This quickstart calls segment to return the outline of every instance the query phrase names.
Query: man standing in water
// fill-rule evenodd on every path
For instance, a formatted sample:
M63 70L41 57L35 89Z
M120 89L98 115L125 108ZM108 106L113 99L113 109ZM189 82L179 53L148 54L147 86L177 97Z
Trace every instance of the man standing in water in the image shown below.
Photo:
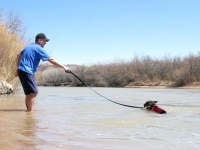
M44 33L39 33L35 38L35 43L33 43L23 49L17 56L17 69L15 75L16 77L19 76L20 81L22 85L25 95L26 95L25 100L26 107L28 112L31 111L33 111L33 108L38 91L37 85L35 79L34 74L36 71L38 66L41 59L44 61L48 61L54 65L55 65L64 69L64 71L68 72L69 73L71 72L69 68L61 64L57 61L49 56L43 48L44 48L44 46L49 40Z

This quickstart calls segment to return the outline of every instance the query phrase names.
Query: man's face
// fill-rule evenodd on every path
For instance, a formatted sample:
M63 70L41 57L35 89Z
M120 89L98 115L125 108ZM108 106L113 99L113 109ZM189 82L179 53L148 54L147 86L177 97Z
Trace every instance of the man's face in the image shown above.
M46 40L44 39L38 39L38 42L37 43L42 47L44 47L45 43L46 45Z

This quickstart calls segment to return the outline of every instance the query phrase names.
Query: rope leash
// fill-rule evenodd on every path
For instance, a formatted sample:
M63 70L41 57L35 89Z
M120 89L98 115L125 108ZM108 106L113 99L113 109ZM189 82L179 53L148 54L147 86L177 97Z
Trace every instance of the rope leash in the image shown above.
M73 72L69 72L74 76L86 86L91 90L97 94L105 99L114 103L120 105L133 108L142 108L144 107L133 106L120 103L119 103L107 98L104 96L100 94L94 90L82 80L75 74Z

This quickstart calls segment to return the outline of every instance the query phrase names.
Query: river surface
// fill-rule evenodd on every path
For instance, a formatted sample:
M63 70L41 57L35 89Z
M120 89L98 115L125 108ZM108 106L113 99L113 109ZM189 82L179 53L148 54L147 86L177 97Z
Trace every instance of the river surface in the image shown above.
M142 109L125 107L111 102L98 95L86 87L79 88L75 87L39 87L39 91L33 113L25 112L24 96L23 92L9 96L0 96L0 149L3 150L123 150L156 150L164 149L171 150L200 150L200 89L165 89L131 88L92 88L97 92L110 99L120 103L137 106L142 106L147 100L154 100L158 101L157 105L167 111L167 114L159 114Z

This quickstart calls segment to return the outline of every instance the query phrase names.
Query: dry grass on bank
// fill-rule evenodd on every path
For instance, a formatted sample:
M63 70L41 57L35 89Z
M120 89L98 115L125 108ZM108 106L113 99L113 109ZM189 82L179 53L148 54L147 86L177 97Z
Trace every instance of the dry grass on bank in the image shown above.
M1 63L0 72L0 80L5 80L8 82L12 82L13 85L16 81L14 75L16 68L16 57L18 53L22 50L25 45L25 40L24 36L25 32L22 22L19 17L15 15L11 12L9 14L5 15L4 15L2 10L0 10L0 55L0 65Z

